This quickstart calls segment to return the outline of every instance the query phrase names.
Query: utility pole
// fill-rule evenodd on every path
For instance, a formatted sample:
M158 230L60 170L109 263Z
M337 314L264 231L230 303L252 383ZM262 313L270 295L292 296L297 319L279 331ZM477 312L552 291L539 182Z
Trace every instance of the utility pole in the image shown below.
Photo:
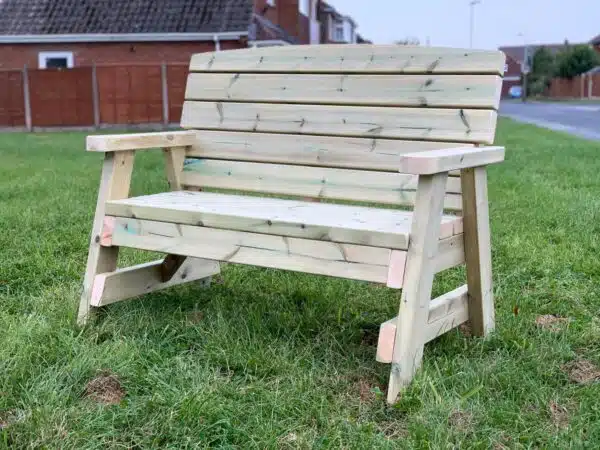
M524 46L523 63L522 61L521 68L523 80L523 87L522 100L524 103L527 101L528 79L528 75L530 71L529 62L529 50L526 39L525 34L521 32L517 35L523 38Z
M474 32L474 23L475 19L474 14L474 9L475 5L480 4L482 0L470 0L469 4L470 6L470 48L473 48Z

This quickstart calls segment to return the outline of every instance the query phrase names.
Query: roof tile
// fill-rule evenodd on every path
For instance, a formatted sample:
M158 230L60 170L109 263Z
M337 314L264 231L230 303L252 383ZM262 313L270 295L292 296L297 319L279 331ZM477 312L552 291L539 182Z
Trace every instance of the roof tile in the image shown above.
M247 31L252 20L253 0L77 0L0 0L0 35L94 34L149 33L177 33Z

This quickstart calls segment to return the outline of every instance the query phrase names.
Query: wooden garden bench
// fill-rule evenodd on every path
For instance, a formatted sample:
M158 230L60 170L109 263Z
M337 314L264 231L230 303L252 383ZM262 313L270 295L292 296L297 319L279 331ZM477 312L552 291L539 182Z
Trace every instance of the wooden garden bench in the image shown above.
M409 383L421 362L425 343L469 320L474 335L487 335L494 326L486 166L504 160L504 148L484 145L493 144L505 57L501 52L395 46L351 45L323 45L250 49L198 54L192 57L181 124L184 131L138 134L88 136L87 151L104 152L105 156L79 315L79 323L84 323L91 309L184 282L205 279L219 271L219 260L380 283L402 291L399 315L381 326L377 354L378 361L392 363L387 401L394 402L402 387ZM170 192L128 198L135 150L163 148ZM431 300L433 275L466 262L468 283L438 298ZM119 246L166 253L165 260L123 269L116 267Z

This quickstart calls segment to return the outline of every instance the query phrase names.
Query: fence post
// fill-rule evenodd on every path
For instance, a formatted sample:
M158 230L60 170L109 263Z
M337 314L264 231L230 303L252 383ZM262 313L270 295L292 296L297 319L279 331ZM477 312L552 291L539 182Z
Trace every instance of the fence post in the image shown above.
M169 108L168 89L167 70L167 66L164 61L161 66L162 95L163 113L163 122L166 127L169 123Z
M32 118L30 98L30 91L28 71L27 65L24 65L23 72L23 84L25 119L26 127L28 131L32 131Z
M593 96L592 94L593 86L593 74L588 74L588 97L590 100Z
M100 124L99 96L98 82L97 75L96 64L97 63L93 62L92 67L92 98L93 104L94 124L95 128L99 128Z

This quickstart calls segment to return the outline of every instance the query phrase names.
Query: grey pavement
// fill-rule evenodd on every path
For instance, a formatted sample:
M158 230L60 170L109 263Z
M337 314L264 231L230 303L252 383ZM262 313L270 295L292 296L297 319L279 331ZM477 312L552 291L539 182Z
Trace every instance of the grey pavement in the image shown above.
M511 101L501 102L500 111L500 115L511 118L518 121L572 134L581 137L594 140L600 140L600 103L575 103L559 102L555 103L545 102L530 102L524 103Z

